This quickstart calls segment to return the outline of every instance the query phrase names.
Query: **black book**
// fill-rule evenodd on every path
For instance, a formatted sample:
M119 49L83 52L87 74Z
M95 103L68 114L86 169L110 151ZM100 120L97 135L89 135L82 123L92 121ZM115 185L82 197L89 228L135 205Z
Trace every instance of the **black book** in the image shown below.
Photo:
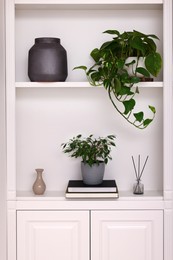
M75 192L92 193L90 192L97 193L107 193L111 192L114 193L118 192L117 185L115 180L103 180L102 184L91 186L84 184L82 180L69 180L68 186L67 187L67 191L68 193Z

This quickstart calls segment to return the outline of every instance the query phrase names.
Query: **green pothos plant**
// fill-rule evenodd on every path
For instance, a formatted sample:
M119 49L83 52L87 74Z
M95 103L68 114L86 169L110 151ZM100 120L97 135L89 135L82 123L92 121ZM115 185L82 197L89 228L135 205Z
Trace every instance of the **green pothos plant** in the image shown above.
M160 72L162 65L162 60L161 55L157 52L157 48L154 40L159 40L157 36L152 34L148 35L137 31L124 32L121 34L116 30L108 30L103 33L114 35L113 40L103 43L101 47L93 49L90 55L94 61L94 64L89 68L82 66L75 67L74 69L83 69L85 72L89 83L93 86L99 86L103 85L106 90L113 105L123 118L124 118L132 125L139 129L145 129L154 119L156 111L155 107L151 105L148 106L151 113L151 118L145 118L143 110L135 112L136 97L139 93L139 89L137 85L141 80L141 78L149 78L152 76L156 77ZM139 60L142 56L146 67L139 67ZM133 65L133 75L129 75L128 68ZM132 56L137 58L132 58L131 62L127 62L127 58Z

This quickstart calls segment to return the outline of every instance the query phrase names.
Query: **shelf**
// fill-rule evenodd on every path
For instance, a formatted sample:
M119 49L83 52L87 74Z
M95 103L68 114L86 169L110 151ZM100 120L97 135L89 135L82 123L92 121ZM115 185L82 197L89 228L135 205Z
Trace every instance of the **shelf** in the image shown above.
M32 200L37 201L37 200L41 201L45 201L52 200L52 201L57 200L64 200L65 198L65 191L46 191L44 195L36 195L31 191L18 191L17 194L17 200L26 201ZM139 201L150 200L163 200L163 195L161 191L145 191L145 194L143 195L135 195L130 191L121 191L120 194L120 196L118 200L124 201L129 200ZM90 201L95 200L93 199L89 199ZM98 200L102 200L104 199L100 199ZM109 198L108 200L110 200Z
M34 195L32 191L18 191L16 201L16 209L19 210L45 210L43 209L50 210L66 210L68 207L68 210L72 209L73 210L98 210L102 209L103 210L132 209L132 210L137 208L142 210L151 209L159 209L159 210L164 208L164 204L163 195L161 191L145 191L145 195L133 195L131 191L120 191L119 195L121 196L117 199L106 199L108 198L102 199L65 199L65 191L46 191L44 195L40 196L38 195ZM13 207L13 202L9 200L9 206Z
M82 88L82 87L86 88L87 87L91 87L91 85L87 82L43 82L45 83L41 82L16 82L15 86L17 87L15 88L51 88L49 87L56 88L60 88L77 87Z
M15 21L15 74L16 82L25 82L29 81L28 75L28 51L33 46L35 37L56 37L60 38L62 46L66 49L67 53L68 67L68 82L76 82L86 81L86 76L83 70L72 70L77 66L84 65L89 68L92 64L92 61L89 54L90 54L91 50L102 45L104 41L110 40L113 36L101 33L108 29L117 29L119 31L136 29L150 34L151 32L159 37L160 41L157 42L158 50L162 55L163 51L163 30L162 26L163 22L163 6L159 4L152 5L150 1L142 1L147 4L136 4L137 1L132 1L133 4L125 4L127 1L120 5L120 1L112 0L110 5L106 0L90 1L83 1L80 5L78 1L73 1L69 3L68 1L43 1L29 1L18 1L22 4L16 4ZM157 80L162 81L162 74L161 72ZM29 31L25 29L30 27L34 28L28 32ZM118 21L115 28L115 16ZM128 17L128 19L124 19L124 17ZM136 24L132 28L132 24ZM141 16L143 21L141 22ZM121 26L123 23L123 29Z
M57 4L60 5L87 5L89 4L93 6L94 5L99 5L101 4L106 5L104 4L109 5L114 4L122 6L123 5L128 5L126 6L133 5L150 5L163 4L163 0L141 0L139 4L139 0L70 0L47 0L15 0L15 4L18 5L29 5L33 4L34 6L37 5L44 5L42 4L51 5Z
M93 87L87 82L43 82L45 83L39 82L16 82L15 85L16 88L51 88L49 87L56 88L69 88L67 87L74 88L88 88ZM156 82L141 82L136 85L140 87L151 88L162 88L163 86L163 82L158 82L154 81Z

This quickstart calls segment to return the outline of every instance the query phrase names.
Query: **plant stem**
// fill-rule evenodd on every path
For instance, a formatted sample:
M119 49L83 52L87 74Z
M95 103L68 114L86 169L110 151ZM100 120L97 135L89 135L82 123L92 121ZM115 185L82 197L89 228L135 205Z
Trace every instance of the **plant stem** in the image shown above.
M111 93L111 87L109 87L108 90L108 94L111 101L113 105L120 115L126 119L129 123L139 129L143 129L147 127L147 125L143 127L139 127L143 124L138 125L140 126L137 125L133 122L129 120L130 119L126 117L118 108L115 104L112 98Z

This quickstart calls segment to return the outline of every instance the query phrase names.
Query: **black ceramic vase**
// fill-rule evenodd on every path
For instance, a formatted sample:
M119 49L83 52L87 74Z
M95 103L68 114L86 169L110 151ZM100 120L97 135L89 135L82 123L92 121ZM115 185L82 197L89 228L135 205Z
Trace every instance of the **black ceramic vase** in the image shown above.
M65 81L67 77L68 72L67 71L67 55L66 51L62 46L60 43L60 38L55 38L45 37L43 38L37 38L35 39L35 43L31 49L29 50L28 65L28 74L29 78L31 81L44 82Z

